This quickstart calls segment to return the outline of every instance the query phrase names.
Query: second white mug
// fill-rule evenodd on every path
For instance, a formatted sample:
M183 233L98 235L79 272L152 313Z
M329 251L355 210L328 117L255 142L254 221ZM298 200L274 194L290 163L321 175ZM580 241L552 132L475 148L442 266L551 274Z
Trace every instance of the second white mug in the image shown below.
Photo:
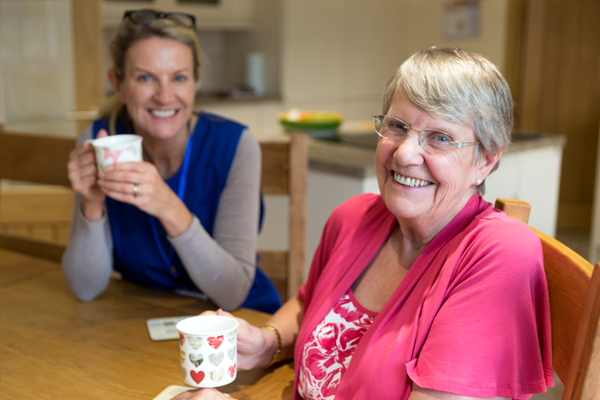
M224 316L209 315L189 318L179 322L176 326L179 333L180 343L180 353L182 376L186 384L195 387L216 387L226 385L234 381L237 375L237 330L239 323L236 319Z

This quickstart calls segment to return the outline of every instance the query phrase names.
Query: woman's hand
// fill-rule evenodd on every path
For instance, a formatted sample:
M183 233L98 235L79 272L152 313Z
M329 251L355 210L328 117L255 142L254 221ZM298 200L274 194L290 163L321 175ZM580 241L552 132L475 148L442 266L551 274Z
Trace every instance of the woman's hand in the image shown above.
M102 216L102 212L105 195L97 183L98 179L95 155L92 144L86 141L77 146L69 155L69 161L67 165L68 174L73 190L82 196L82 211L85 217L91 220L97 220ZM98 138L107 136L106 130L101 130L98 134Z
M196 389L183 392L171 399L174 400L211 400L226 399L230 399L230 397L226 396L217 390L213 388L207 388L203 389Z
M161 177L157 169L153 164L146 162L130 162L109 165L104 172L99 174L100 179L98 184L104 194L113 199L134 205L143 211L158 218L161 222L170 236L177 236L188 228L192 220L192 214ZM138 196L134 195L137 190Z
M276 338L274 338L275 347L269 352L270 346L266 344L272 342L266 335L275 335L272 331L255 327L244 320L236 317L229 313L220 309L215 312L211 311L205 312L199 315L215 315L227 316L236 319L240 324L237 331L237 359L239 368L245 370L261 367L267 364L275 352L276 346Z

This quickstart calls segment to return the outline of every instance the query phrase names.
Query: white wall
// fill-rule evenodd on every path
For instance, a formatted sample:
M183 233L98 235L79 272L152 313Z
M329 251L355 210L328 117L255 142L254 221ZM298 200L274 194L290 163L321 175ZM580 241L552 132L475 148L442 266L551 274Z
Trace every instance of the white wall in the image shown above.
M286 0L283 9L282 90L286 108L295 107L307 109L324 109L341 112L349 119L365 119L380 111L380 98L384 85L400 64L414 51L432 46L452 45L483 54L502 69L505 61L505 44L508 1L493 1L481 2L480 34L474 38L458 40L446 40L443 33L444 2L437 0L407 1L372 0L351 0L314 1Z
M280 87L282 100L269 105L267 114L262 104L229 105L213 105L205 108L247 123L256 134L281 132L275 113L294 107L305 109L321 109L342 112L347 120L364 120L381 111L381 95L385 84L402 62L414 51L436 45L453 45L482 54L503 69L505 61L505 41L507 32L508 0L481 2L480 32L477 37L459 40L446 40L443 33L444 2L439 0L404 1L398 0L332 0L322 1L300 0L257 1L262 8L256 8L255 15L262 19L255 34L262 47L257 49L266 53L268 87L274 88L276 58L280 45ZM274 23L274 19L281 19L279 24ZM262 115L257 118L251 115L255 113Z
M75 135L75 124L64 120L65 111L74 111L73 63L71 25L71 7L70 0L30 0L28 1L0 1L0 115L6 129L59 134L69 136Z

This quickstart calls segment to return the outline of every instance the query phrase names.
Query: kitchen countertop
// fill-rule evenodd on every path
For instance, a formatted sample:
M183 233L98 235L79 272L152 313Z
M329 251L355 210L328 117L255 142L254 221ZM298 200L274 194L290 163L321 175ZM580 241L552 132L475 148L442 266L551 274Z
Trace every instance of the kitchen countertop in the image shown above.
M258 96L250 95L228 96L206 95L197 95L194 102L194 107L201 110L202 106L218 104L237 104L256 103L268 101L281 101L281 95L270 95Z
M358 178L376 177L375 164L375 148L377 137L374 131L371 136L355 132L341 132L337 138L327 139L320 139L310 138L309 143L309 168L315 170L343 175ZM507 150L508 153L558 145L564 146L566 142L565 135L554 134L524 133L514 133L513 141Z

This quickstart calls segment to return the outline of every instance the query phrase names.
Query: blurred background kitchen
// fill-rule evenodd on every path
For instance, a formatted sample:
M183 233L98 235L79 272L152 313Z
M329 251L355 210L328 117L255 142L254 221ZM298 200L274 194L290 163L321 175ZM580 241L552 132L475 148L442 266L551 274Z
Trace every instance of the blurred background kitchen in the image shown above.
M109 65L107 46L125 10L150 7L166 11L178 11L195 14L203 53L201 80L197 96L197 109L212 111L247 124L257 137L286 136L276 115L291 108L340 112L345 118L339 129L325 138L311 140L308 188L308 260L313 256L325 220L335 206L359 192L377 192L373 158L376 137L369 116L381 113L380 95L389 76L413 51L434 45L452 45L483 54L498 66L510 84L516 104L517 135L499 170L488 179L488 202L501 197L519 198L532 204L530 224L562 241L594 263L600 260L600 193L598 161L600 109L600 2L595 0L563 1L503 0L491 1L287 0L0 0L0 121L5 130L75 137L93 119L103 99L112 92L105 75ZM0 221L2 231L67 242L73 194L65 188L22 185L17 182L1 182ZM287 200L272 196L267 199L267 222L258 246L276 249L287 247Z
M196 107L245 122L257 137L286 136L276 115L290 109L338 111L345 117L341 127L327 137L311 140L308 198L308 259L312 256L325 220L333 208L352 195L377 190L373 164L375 136L369 116L380 113L380 95L388 77L414 50L435 45L452 45L483 54L498 66L510 84L516 104L517 135L499 170L489 178L487 201L500 197L520 198L532 204L530 224L564 242L594 263L599 260L600 223L597 164L600 110L600 2L593 0L567 1L500 0L496 1L281 0L0 0L0 121L5 130L75 137L93 119L102 100L112 92L105 76L110 62L106 48L125 10L148 7L195 14L203 53L201 78ZM13 182L3 182L0 215L1 230L66 241L70 217L71 193L61 188L23 186ZM274 196L267 199L267 224L259 244L265 248L284 248L287 244L285 220L287 202Z

